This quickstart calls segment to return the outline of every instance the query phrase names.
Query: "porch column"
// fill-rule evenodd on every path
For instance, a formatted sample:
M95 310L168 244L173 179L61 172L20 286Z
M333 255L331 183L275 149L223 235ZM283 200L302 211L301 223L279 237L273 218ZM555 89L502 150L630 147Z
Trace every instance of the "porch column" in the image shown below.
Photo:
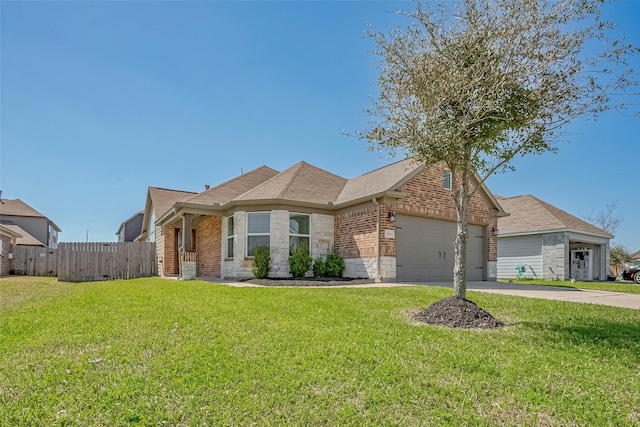
M196 280L196 255L193 249L192 229L193 227L193 216L189 214L184 214L182 217L182 253L180 254L181 270L181 276L182 280Z

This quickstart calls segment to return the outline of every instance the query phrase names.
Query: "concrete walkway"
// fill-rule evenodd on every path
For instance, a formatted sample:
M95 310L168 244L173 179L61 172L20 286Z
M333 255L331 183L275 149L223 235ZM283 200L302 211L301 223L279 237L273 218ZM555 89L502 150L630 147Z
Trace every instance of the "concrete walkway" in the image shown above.
M563 287L544 286L484 281L480 282L467 282L467 290L517 296L554 300L598 304L624 308L628 308L640 310L640 294L630 294L614 292L591 290L585 290ZM407 286L436 286L453 288L452 282L426 282L424 283L379 283L352 285L328 286L318 286L318 288L377 288ZM236 287L261 287L261 286L243 282L223 281L215 281Z
M477 291L500 294L544 299L597 304L625 308L640 309L640 294L631 294L615 292L592 290L583 290L574 288L519 284L486 281L482 282L467 282L467 289ZM420 283L417 285L438 286L453 288L452 282L441 282L439 283Z

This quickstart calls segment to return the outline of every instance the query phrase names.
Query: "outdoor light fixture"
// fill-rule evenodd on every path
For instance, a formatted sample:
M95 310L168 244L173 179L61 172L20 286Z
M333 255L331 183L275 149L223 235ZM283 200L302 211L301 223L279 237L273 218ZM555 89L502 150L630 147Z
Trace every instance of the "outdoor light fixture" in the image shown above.
M499 231L495 226L491 228L491 230L493 233L497 233Z
M390 211L388 215L389 216L389 220L392 222L396 222L396 217L394 212Z

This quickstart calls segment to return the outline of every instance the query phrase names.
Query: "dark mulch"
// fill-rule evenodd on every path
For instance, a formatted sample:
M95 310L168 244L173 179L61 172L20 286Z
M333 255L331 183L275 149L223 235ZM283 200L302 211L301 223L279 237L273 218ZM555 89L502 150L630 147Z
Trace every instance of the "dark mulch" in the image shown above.
M263 286L297 286L301 287L326 286L333 286L356 285L369 284L375 281L371 279L332 278L324 278L305 278L299 279L295 278L261 279L251 279L246 282Z
M490 314L469 300L451 297L434 302L430 307L413 316L417 320L425 323L456 328L498 328L504 326L504 323L496 319Z

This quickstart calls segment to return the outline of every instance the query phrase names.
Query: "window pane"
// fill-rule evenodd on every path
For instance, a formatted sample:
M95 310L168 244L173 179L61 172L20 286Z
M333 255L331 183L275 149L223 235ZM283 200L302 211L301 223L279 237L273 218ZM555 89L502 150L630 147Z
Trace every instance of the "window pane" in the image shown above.
M248 233L270 233L270 213L266 212L260 213L248 213Z
M234 256L234 239L233 237L229 237L227 241L227 258L233 258Z
M290 256L299 249L305 250L309 253L309 237L290 236L289 241L289 254Z
M310 219L309 215L290 214L289 231L290 234L304 234L308 235L310 233L310 229L309 225L310 223Z
M261 235L257 236L248 236L247 255L249 256L253 256L253 251L256 247L263 246L269 248L270 246L270 236L266 235Z
M228 217L228 230L227 234L228 236L232 236L234 233L234 218L232 217Z
M451 189L451 172L447 170L445 170L444 173L444 188L447 189Z

